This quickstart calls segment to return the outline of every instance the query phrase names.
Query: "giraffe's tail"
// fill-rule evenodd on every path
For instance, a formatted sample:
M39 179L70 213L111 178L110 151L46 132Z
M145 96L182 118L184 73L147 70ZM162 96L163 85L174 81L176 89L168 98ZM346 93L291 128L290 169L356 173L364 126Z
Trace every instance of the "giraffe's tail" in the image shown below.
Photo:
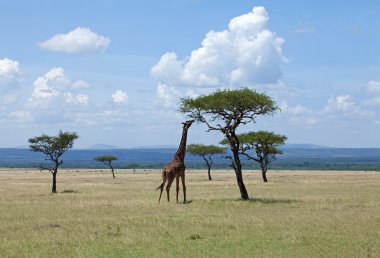
M160 184L161 185L157 187L155 191L160 190L158 189L163 189L164 185L166 181L166 177L165 179L166 176L164 172L164 171L163 169L162 176L163 182L164 183Z
M164 183L161 184L161 185L157 187L155 191L156 191L163 188L164 187Z

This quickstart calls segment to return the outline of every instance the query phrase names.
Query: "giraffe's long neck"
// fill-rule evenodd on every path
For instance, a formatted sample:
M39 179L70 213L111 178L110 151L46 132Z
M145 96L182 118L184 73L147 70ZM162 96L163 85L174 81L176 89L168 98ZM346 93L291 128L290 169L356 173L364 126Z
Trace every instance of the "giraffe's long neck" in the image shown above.
M174 158L178 158L182 160L183 162L186 152L186 148L187 134L188 128L184 127L183 129L181 141L178 149L174 156Z

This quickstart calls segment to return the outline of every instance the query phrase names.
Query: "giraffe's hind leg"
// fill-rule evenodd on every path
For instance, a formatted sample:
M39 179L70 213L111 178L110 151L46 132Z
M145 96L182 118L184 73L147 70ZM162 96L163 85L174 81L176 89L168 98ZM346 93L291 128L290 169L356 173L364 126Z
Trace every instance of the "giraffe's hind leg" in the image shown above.
M160 191L159 202L160 203L161 198L164 187L167 180L167 176L165 174L163 177L163 182L160 187Z
M174 175L170 174L169 178L168 179L168 183L166 188L167 194L167 199L169 203L170 201L170 193L169 195L171 185L174 179Z

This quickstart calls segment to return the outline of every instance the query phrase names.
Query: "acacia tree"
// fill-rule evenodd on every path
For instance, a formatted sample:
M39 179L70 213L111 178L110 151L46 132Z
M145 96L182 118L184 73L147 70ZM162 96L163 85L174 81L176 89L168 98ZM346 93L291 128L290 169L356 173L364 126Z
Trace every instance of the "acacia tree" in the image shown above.
M253 160L259 163L262 173L262 177L264 182L268 182L266 175L268 168L269 164L276 159L276 154L282 154L282 151L277 147L283 144L288 138L284 135L279 135L272 132L264 131L260 131L258 132L253 132L245 133L237 135L240 143L239 149L239 153L246 156L248 159ZM228 144L228 142L225 138L220 144ZM248 152L252 150L255 156L253 156Z
M53 167L42 167L41 170L49 170L52 174L53 178L52 187L52 193L56 193L56 176L58 171L58 167L64 162L60 158L67 150L72 148L75 140L79 137L76 132L64 132L60 131L57 136L51 136L44 134L40 136L35 137L28 139L30 149L31 151L44 153L46 156L45 160L53 162Z
M134 173L136 172L136 168L139 167L139 164L135 163L130 163L130 165L129 163L127 167L133 170L133 174Z
M104 155L102 156L98 156L94 159L101 162L102 162L106 165L110 167L113 177L114 178L115 178L114 169L111 163L113 162L111 161L117 160L117 157L115 156L108 155Z
M191 144L187 146L187 151L193 155L200 156L201 156L206 163L208 170L208 176L209 180L212 180L211 173L210 173L213 162L212 157L215 154L223 154L227 151L226 150L225 148L213 145L193 144Z
M241 125L245 125L251 122L255 122L255 118L260 115L272 114L278 109L274 101L268 96L262 93L259 93L246 87L241 89L233 90L226 89L224 90L218 90L208 95L202 95L196 98L182 98L179 110L198 122L206 124L209 131L220 131L227 139L232 153L231 164L235 172L237 182L242 200L248 200L249 196L243 181L242 170L242 166L239 155L239 148L240 144L236 132L237 128Z

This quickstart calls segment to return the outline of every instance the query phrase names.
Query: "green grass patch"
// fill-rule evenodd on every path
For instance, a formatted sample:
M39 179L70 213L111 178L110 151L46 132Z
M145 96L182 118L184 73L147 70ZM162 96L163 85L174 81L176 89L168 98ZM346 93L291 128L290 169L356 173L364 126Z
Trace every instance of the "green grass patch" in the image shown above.
M139 170L134 174L120 172L115 180L111 178L108 171L79 170L76 174L60 170L57 180L57 188L68 194L51 194L51 175L36 171L0 170L0 257L281 257L380 257L380 173L364 172L337 172L269 171L270 183L262 183L258 171L244 171L244 178L251 200L241 201L235 177L231 171L213 172L214 181L207 181L207 171L192 171L186 175L188 204L182 205L182 190L179 196L179 204L175 204L175 184L171 191L171 203L167 203L165 191L160 205L158 201L159 192L154 191L161 181L160 170L150 172Z

